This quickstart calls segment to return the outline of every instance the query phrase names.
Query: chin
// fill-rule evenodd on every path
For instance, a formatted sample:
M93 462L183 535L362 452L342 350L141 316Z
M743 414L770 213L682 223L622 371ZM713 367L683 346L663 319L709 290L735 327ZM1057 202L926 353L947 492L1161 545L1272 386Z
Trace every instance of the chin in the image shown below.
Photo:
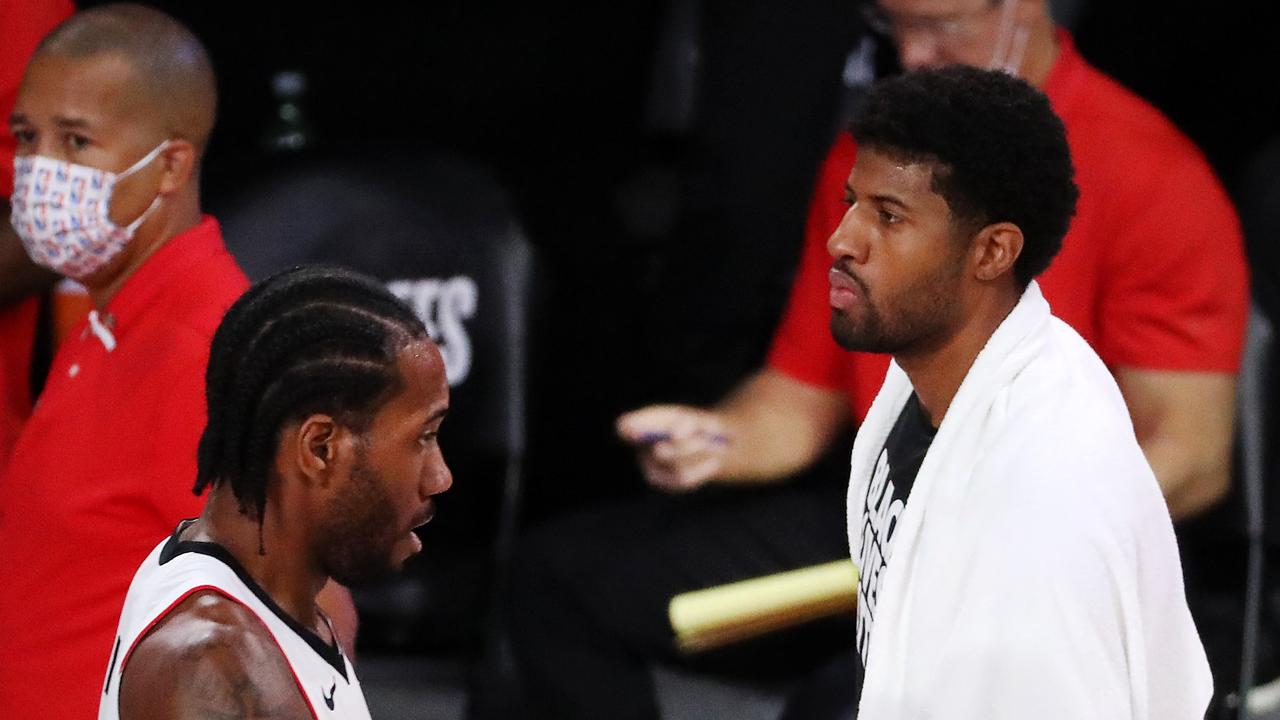
M877 345L873 338L869 338L866 333L861 332L846 318L833 315L830 325L830 331L834 340L842 349L853 352L879 352L873 348Z

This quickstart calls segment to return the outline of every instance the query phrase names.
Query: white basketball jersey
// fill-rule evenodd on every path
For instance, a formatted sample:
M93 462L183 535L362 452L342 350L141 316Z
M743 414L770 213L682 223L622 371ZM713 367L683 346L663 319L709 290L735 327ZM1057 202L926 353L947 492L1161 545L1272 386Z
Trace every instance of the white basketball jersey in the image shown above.
M362 690L351 664L338 648L325 643L314 633L286 614L247 573L236 559L222 547L212 543L179 540L179 535L191 521L184 521L172 536L158 545L138 569L127 594L112 651L99 710L99 720L118 720L120 680L131 652L150 629L185 599L197 592L211 591L219 593L240 604L255 614L269 631L290 666L304 700L317 720L370 720Z

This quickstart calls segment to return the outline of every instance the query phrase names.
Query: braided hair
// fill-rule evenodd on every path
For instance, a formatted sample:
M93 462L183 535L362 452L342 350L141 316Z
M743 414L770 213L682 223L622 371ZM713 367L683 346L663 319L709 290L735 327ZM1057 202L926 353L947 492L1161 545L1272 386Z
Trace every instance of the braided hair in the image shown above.
M316 412L328 414L359 433L365 431L378 407L397 392L402 382L397 367L397 353L408 343L429 337L421 320L383 286L369 277L336 267L310 266L283 271L254 285L228 311L214 335L206 377L207 424L198 445L196 495L227 482L239 503L240 511L262 520L268 485L282 427Z

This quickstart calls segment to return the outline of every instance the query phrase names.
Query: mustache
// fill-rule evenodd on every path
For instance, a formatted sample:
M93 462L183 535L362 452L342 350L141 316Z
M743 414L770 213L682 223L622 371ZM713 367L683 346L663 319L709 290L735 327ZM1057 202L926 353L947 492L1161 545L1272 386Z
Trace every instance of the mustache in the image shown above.
M411 528L416 529L424 525L434 518L436 511L434 503L430 503L423 507L419 514L415 516L412 522Z
M869 289L865 282L852 270L851 261L844 259L836 259L832 264L830 269L848 277L851 281L855 283L864 297L869 297Z

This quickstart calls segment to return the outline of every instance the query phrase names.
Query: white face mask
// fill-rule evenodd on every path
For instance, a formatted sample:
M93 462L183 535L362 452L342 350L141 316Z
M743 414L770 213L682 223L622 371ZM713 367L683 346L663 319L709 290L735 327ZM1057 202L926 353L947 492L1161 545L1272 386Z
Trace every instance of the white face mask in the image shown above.
M12 211L11 222L32 261L65 277L79 280L91 275L115 257L132 238L136 230L158 206L161 200L159 194L138 218L125 227L116 226L109 218L111 196L115 183L151 163L168 144L166 140L129 168L119 174L38 155L17 156L14 161L14 189L10 199Z

